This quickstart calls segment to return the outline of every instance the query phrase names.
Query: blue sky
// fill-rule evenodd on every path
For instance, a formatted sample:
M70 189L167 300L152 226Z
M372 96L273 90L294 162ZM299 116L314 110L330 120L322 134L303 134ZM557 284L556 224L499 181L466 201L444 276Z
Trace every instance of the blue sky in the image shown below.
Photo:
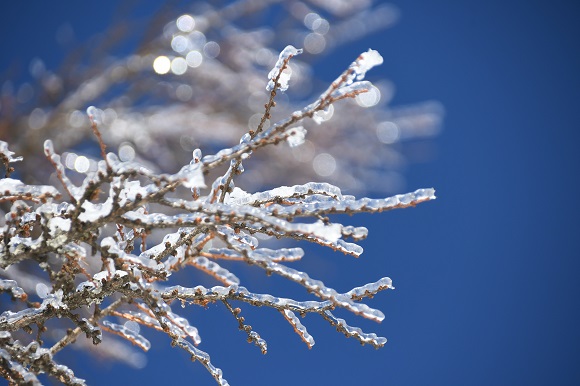
M438 99L446 108L444 131L432 141L434 153L429 161L406 167L407 191L422 187L436 187L438 199L417 208L351 219L353 225L367 225L370 238L363 243L365 254L357 260L312 249L314 262L325 262L317 276L352 286L390 275L397 289L378 296L370 303L388 315L380 326L350 317L348 321L390 339L385 348L376 351L344 337L314 316L303 320L318 343L309 351L277 313L266 310L247 311L260 334L269 342L269 353L264 357L256 347L249 345L221 306L191 311L192 323L200 327L204 347L232 385L317 385L326 384L349 385L379 384L404 385L580 385L580 281L580 206L578 198L580 155L578 150L580 89L579 8L571 1L440 1L412 0L391 2L400 7L402 18L394 28L371 35L332 54L318 66L336 74L351 58L370 47L381 51L386 61L372 76L392 79L397 89L393 104L403 104ZM1 69L7 66L10 58L27 64L35 55L56 63L54 32L65 22L71 22L78 36L89 36L107 27L114 4L83 4L69 2L67 6L51 4L3 5L0 28ZM146 369L138 370L97 362L74 351L68 356L82 369L77 372L92 384L132 382L136 384L214 384L201 365L190 363L182 351L169 348L165 336L149 333L153 346ZM145 16L152 6L144 5L141 11Z

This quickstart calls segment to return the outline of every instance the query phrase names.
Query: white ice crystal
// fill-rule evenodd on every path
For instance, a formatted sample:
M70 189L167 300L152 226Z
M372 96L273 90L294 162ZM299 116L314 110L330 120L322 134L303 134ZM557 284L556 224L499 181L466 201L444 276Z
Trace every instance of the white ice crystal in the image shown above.
M71 221L72 220L59 217L54 217L49 220L49 221L48 225L51 237L55 237L58 233L67 232L70 230L71 225Z
M78 216L79 220L86 222L94 222L110 214L113 204L113 198L109 197L105 202L101 203L93 203L89 201L85 201L82 206L85 211Z
M184 166L178 173L174 175L174 178L182 180L182 186L189 188L206 188L203 175L203 171L200 163L195 163Z
M293 128L289 130L289 135L287 139L287 141L290 147L297 147L303 144L305 140L305 138L307 131L302 126L298 126Z
M318 221L312 224L302 224L301 228L317 237L330 242L336 242L341 236L342 224L326 224L321 221Z
M98 125L103 123L103 111L99 109L94 106L89 106L86 111L87 115L88 115L89 119Z
M291 68L288 66L283 70L284 65L288 58L301 54L304 51L301 49L296 49L293 45L289 45L283 49L279 55L279 57L275 65L268 75L269 81L266 88L268 91L272 91L276 86L274 81L276 77L280 74L278 81L280 90L285 92L288 88L288 85L292 72Z
M383 57L375 50L369 49L368 51L361 54L359 59L355 62L356 64L354 67L357 76L357 80L362 80L365 76L367 71L368 71L374 67L383 63Z
M7 178L2 178L0 181L0 196L5 194L12 195L23 195L30 194L33 196L39 196L47 194L53 196L60 195L57 189L51 186L33 185L28 185L17 179Z
M0 154L2 154L5 156L9 163L21 161L23 160L23 156L16 157L12 157L15 153L9 150L8 147L8 143L3 141L0 141Z

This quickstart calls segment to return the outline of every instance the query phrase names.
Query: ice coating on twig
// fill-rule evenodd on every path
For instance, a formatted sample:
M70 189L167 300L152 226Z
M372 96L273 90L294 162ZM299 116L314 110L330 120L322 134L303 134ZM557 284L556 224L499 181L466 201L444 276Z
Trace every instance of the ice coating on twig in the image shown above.
M359 81L339 88L335 91L331 93L331 97L338 99L348 95L355 95L369 90L373 87L371 82L367 81Z
M22 288L18 286L18 283L14 280L6 280L0 279L0 292L10 291L12 295L16 298L26 299L26 294Z
M137 332L123 325L116 324L111 322L107 320L101 322L103 327L107 330L120 336L126 339L139 347L144 351L148 351L151 346L150 342L144 337Z
M30 372L27 368L12 359L11 355L4 349L0 348L0 358L8 364L7 368L10 368L11 371L16 373L22 379L23 383L29 384L33 386L38 386L42 385L34 373Z
M16 157L12 157L15 153L9 150L8 146L8 142L0 141L0 155L3 155L5 159L8 163L18 162L23 160L23 156Z
M302 127L304 126L299 126L289 130L288 134L289 134L287 141L290 147L297 147L303 144L305 140L305 138L307 131Z
M342 194L339 188L327 183L319 183L312 182L302 185L295 185L290 187L286 186L279 187L266 191L252 194L248 194L242 191L238 188L234 189L235 196L231 196L231 203L237 205L264 203L277 201L278 198L290 198L294 196L300 196L313 195L317 194L330 196L334 198L341 198Z
M69 307L63 302L63 290L59 290L54 293L47 296L37 308L27 308L17 312L13 312L8 310L0 314L0 330L5 330L14 331L18 329L23 325L26 325L33 322L42 316L47 309L54 310L58 310L60 309L65 310Z
M333 315L330 311L325 311L324 314L325 319L332 325L337 328L338 331L343 333L346 337L353 337L358 340L362 344L370 344L377 348L381 347L385 345L387 341L387 339L383 337L379 337L373 333L364 333L360 328L356 327L352 327L348 325L344 319L338 318Z
M246 252L252 257L250 258L261 261L264 260L269 260L278 262L287 261L295 261L299 260L304 256L304 252L302 248L285 248L274 250L267 248L260 248ZM236 260L243 261L245 258L243 254L237 252L227 248L211 248L206 252L214 258L217 258L229 260Z
M218 383L227 384L220 370L211 363L208 354L196 348L202 342L197 328L174 310L175 305L207 308L211 303L221 302L236 319L240 327L264 354L267 349L266 341L248 323L237 305L269 307L279 311L310 349L315 341L299 318L309 314L323 318L346 335L376 347L384 346L386 339L351 326L330 312L338 308L379 323L386 316L380 311L364 303L380 292L394 288L389 277L340 292L292 264L307 257L301 247L261 248L262 240L284 238L290 243L315 243L358 258L364 250L357 242L368 236L367 228L342 224L341 214L371 213L413 206L435 198L433 188L382 198L357 198L328 183L312 182L291 186L280 186L262 191L247 191L237 187L237 176L244 172L243 161L263 147L287 143L293 148L305 142L304 122L311 118L318 124L328 120L335 114L335 102L362 94L374 86L363 79L369 70L384 61L376 51L370 50L360 55L315 101L274 123L270 122L278 91L287 90L292 70L289 59L303 51L288 45L281 53L269 76L269 97L262 115L234 145L203 157L200 149L194 149L185 165L174 165L177 172L161 173L157 169L165 166L142 162L140 158L105 151L106 146L98 127L104 123L112 128L113 115L92 106L87 109L91 126L101 148L101 160L88 159L90 168L81 168L69 179L71 165L80 156L70 153L56 154L52 141L46 140L44 150L59 187L25 185L22 181L8 178L0 180L0 201L8 201L0 242L0 268L11 268L2 274L11 280L0 279L0 292L11 292L18 307L0 314L0 343L12 338L8 331L29 330L31 324L40 326L55 317L69 319L76 327L64 333L51 349L38 348L39 353L55 353L74 342L82 332L96 344L101 343L101 329L119 335L146 351L151 346L136 327L143 326L163 332L205 366ZM303 294L289 297L254 292L241 285L245 275L235 276L241 263L297 284ZM18 270L17 264L28 259L40 261L44 270L50 269L50 282L33 282ZM51 372L75 382L73 373L50 360ZM197 274L208 275L205 279L223 284L207 288L196 284ZM0 141L0 153L5 163L15 160L5 143ZM178 284L183 269L195 272L187 287ZM40 304L29 301L25 292L31 290L42 299ZM212 175L212 185L206 190L204 175ZM11 352L0 351L0 356L10 363ZM120 318L125 324L112 323L108 317ZM310 148L320 152L323 148L308 142ZM214 126L204 122L199 124L213 131ZM293 68L302 70L301 63L293 63ZM290 150L296 156L304 148ZM190 146L184 135L183 148Z
M383 63L383 57L375 50L369 49L368 51L361 54L358 59L354 62L352 67L354 68L358 80L364 79L366 72L374 67Z
M307 345L309 349L314 346L315 342L312 336L308 332L305 327L291 310L286 309L282 311L282 312L287 321L292 325L295 331Z
M199 256L191 260L189 264L194 266L199 269L209 274L217 279L223 283L227 285L235 284L239 284L240 280L232 273L215 262L209 260L203 256Z
M358 287L354 288L346 293L345 295L349 297L354 300L359 300L366 297L373 297L377 293L383 290L388 289L394 289L391 278L385 277L374 283L369 283L363 286Z
M287 91L288 85L291 75L291 70L288 66L288 60L292 57L300 54L304 51L301 49L296 49L293 45L288 45L280 52L279 57L274 67L268 75L269 82L266 88L268 91L272 91L276 87L275 80L279 75L278 83L280 91Z
M34 364L34 370L46 373L57 378L64 384L74 386L87 386L84 380L76 377L71 369L64 365L59 364L55 362L50 351L45 348L39 347L38 342L34 341L25 346L20 341L14 340L9 334L1 336L3 348L0 348L0 361L3 365L3 374L4 376L9 374L12 380L18 380L18 384L29 385L41 385L40 381L32 371L34 371L32 367L24 366L17 361L26 356L29 362Z
M180 338L176 342L178 346L182 348L191 354L192 361L199 360L208 370L220 386L228 386L229 384L223 377L221 369L217 368L211 363L209 354L203 351L198 349L194 346L188 342Z
M90 120L96 124L102 124L103 122L103 111L99 109L94 106L89 106L86 110L86 112Z
M172 177L177 180L181 180L183 185L188 188L205 188L206 186L204 181L203 172L201 165L196 163L197 164L192 164L186 165L177 173Z
M56 197L60 195L59 191L55 188L51 186L33 185L28 185L17 179L7 178L2 178L0 181L0 200L9 196L26 198L27 196L36 198L47 197Z

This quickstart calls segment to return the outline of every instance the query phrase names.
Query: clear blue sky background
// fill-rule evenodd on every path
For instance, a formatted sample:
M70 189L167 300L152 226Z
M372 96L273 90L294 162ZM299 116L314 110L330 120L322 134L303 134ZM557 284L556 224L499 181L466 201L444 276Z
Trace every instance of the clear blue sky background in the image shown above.
M191 310L191 321L201 329L203 345L233 385L461 385L580 385L580 232L579 175L580 31L580 12L575 1L458 1L396 0L403 15L397 26L349 45L318 65L334 75L357 54L371 46L383 54L386 63L372 76L392 78L397 88L394 105L433 99L441 101L447 111L443 133L433 141L437 152L430 162L412 165L405 170L408 190L434 186L439 199L413 209L351 219L356 224L365 224L371 232L362 258L355 260L338 254L321 256L319 250L313 250L313 275L336 284L339 290L389 275L398 289L378 296L371 302L388 316L380 326L348 316L350 323L390 338L385 348L375 351L339 334L313 315L303 320L318 343L309 351L276 312L243 308L251 323L269 343L269 353L263 357L257 348L248 344L222 306ZM107 27L115 4L28 2L0 6L0 69L14 58L26 64L36 55L56 64L54 32L64 22L70 22L78 36L86 37ZM66 357L76 363L79 376L86 377L91 384L186 384L211 385L213 381L199 364L192 364L181 350L168 348L168 340L158 333L148 333L153 345L146 369L138 370L98 362L74 351ZM143 16L151 9L151 4L142 6Z

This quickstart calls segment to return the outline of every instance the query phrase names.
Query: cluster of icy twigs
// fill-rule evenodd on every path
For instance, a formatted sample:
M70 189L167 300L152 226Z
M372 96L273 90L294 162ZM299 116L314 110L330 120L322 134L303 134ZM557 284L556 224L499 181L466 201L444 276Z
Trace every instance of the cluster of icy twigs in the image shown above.
M156 174L140 163L122 161L112 153L107 154L99 130L98 110L90 107L88 113L103 154L97 171L87 173L79 187L70 180L50 141L45 142L45 155L54 167L63 192L52 186L33 186L9 177L13 162L20 161L4 142L0 142L0 156L8 175L0 181L0 203L8 208L0 237L0 267L6 280L0 280L0 291L10 294L15 301L13 310L6 310L0 316L0 375L14 383L39 384L37 374L46 373L69 385L85 384L67 367L56 363L52 356L84 334L96 345L101 345L103 331L121 336L147 352L151 344L133 326L138 324L165 332L174 344L184 349L203 364L219 384L227 384L220 369L211 364L209 355L197 348L201 341L197 329L172 310L172 303L206 305L211 302L222 302L254 343L265 353L267 344L240 316L241 310L229 303L238 302L278 309L309 348L315 341L296 315L318 314L345 335L379 348L385 344L386 339L350 326L331 312L337 307L378 322L385 318L383 314L360 301L392 286L389 277L340 293L287 264L304 257L302 248L266 249L258 246L257 234L314 242L356 257L362 253L362 248L353 242L367 237L367 228L347 226L332 222L326 215L381 211L412 206L434 198L434 189L425 189L384 199L357 198L342 194L339 188L325 183L311 183L250 194L234 186L233 178L244 171L242 163L260 148L286 141L292 146L299 146L307 132L298 124L306 118L314 118L339 100L353 97L368 90L371 83L362 80L369 69L382 63L382 57L373 49L361 54L315 102L270 127L264 127L272 109L277 91L287 89L290 76L286 70L290 59L302 51L288 45L269 75L270 99L265 106L264 117L258 129L245 134L238 145L203 158L200 149L194 150L192 161L175 174ZM219 264L225 260L244 262L299 284L319 300L300 301L252 292L241 285L236 275ZM185 266L192 266L220 281L224 286L204 287L163 286L172 274ZM18 275L21 264L36 263L49 279L42 292L36 287L40 302L27 295L35 286ZM42 347L47 324L54 318L68 318L76 327L57 337L53 347ZM208 171L228 162L230 168L207 188L203 179ZM159 229L167 231L161 243L147 246L147 236ZM34 325L38 334L27 344L18 340L22 331L32 333ZM191 189L190 199L176 198L179 186ZM134 323L120 325L109 319L111 315Z

